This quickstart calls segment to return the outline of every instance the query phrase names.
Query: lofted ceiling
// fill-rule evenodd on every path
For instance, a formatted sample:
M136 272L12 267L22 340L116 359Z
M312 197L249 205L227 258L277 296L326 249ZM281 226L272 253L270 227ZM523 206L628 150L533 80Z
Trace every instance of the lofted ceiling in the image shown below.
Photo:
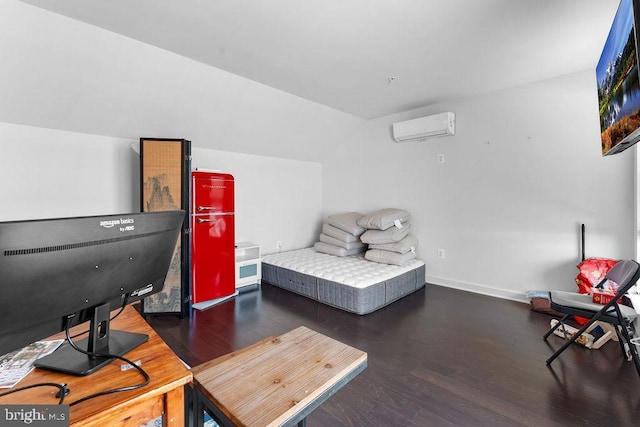
M370 119L425 106L450 99L472 96L579 71L594 69L618 5L617 0L227 0L21 0L27 3L158 47L364 119Z

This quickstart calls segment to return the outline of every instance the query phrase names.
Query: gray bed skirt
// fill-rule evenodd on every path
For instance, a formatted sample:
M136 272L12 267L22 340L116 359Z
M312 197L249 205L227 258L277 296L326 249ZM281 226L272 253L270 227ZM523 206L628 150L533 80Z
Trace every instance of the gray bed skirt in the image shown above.
M340 309L362 315L370 313L424 287L425 283L425 268L424 264L396 276L365 287L355 287L291 270L286 268L270 264L262 261L262 282L288 290Z

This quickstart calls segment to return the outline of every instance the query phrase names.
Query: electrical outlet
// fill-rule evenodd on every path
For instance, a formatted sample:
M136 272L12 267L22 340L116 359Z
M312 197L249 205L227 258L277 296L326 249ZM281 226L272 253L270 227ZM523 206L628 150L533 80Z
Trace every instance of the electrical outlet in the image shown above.
M440 248L438 249L437 250L437 254L438 258L443 259L445 259L445 250Z
M278 251L281 251L282 247L282 243L281 241L277 241L276 243L276 247Z
M445 162L445 154L438 154L437 157L437 163L440 164L444 164Z

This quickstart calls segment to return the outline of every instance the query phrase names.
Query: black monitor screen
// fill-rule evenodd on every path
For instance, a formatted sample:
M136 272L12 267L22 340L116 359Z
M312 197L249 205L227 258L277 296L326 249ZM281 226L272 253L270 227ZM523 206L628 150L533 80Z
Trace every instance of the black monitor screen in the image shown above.
M4 354L61 331L66 327L94 319L97 306L108 312L121 306L141 299L161 290L179 237L185 211L173 211L52 219L0 222L0 354Z

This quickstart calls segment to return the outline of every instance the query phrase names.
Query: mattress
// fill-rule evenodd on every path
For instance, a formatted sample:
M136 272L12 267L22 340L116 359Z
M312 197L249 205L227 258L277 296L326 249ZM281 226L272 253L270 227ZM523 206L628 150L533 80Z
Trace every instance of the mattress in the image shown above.
M268 255L262 257L262 282L289 290L343 310L359 314L368 314L422 288L425 284L425 263L419 260L413 260L402 266L391 265L367 261L362 254L343 257L320 253L311 248L297 250Z

